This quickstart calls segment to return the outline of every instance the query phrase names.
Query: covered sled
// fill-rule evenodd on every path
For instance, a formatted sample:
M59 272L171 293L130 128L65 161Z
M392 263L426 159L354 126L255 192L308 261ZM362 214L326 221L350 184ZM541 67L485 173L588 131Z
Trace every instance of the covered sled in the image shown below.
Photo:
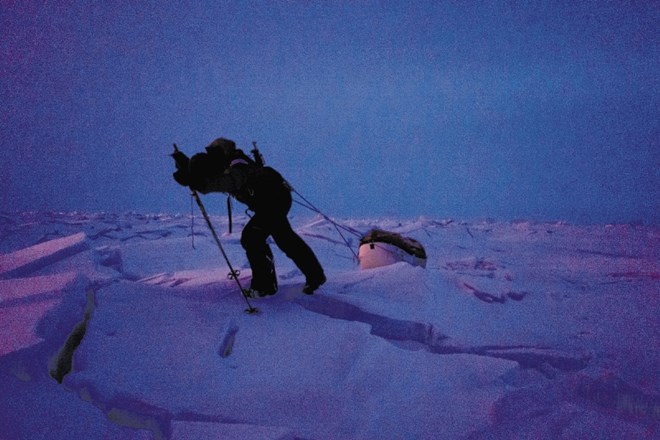
M397 262L404 261L416 266L426 267L427 256L424 247L417 241L411 238L401 236L400 234L377 229L373 229L360 239L360 244L358 257L361 270L393 264Z

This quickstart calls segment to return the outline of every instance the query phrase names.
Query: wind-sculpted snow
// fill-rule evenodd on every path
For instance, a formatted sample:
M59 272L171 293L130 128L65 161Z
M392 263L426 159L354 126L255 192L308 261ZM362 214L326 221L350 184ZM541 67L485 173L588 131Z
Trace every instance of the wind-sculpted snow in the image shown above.
M615 225L581 227L558 223L505 223L420 219L343 220L347 231L364 232L374 227L410 236L424 244L429 256L426 270L403 263L362 271L327 218L293 218L293 223L324 264L329 280L313 297L299 294L303 275L273 245L281 290L277 296L254 302L261 314L244 314L246 304L201 219L175 215L28 213L0 215L0 248L4 279L0 280L0 326L3 336L0 354L0 438L97 439L375 439L388 438L451 439L658 438L660 418L660 356L655 348L658 344L660 230L655 227ZM240 229L248 218L236 216L234 234L227 234L227 218L212 218L243 285L249 284L250 271L240 244ZM347 232L349 244L358 240Z

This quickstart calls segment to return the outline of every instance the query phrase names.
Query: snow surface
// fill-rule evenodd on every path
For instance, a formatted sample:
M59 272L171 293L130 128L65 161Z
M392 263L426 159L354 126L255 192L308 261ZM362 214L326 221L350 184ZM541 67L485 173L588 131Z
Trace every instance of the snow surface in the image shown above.
M294 217L293 224L320 257L330 280L312 297L299 294L303 275L274 247L281 291L275 297L253 302L260 314L244 314L246 305L201 218L173 215L50 213L0 214L0 422L0 439L450 439L579 439L660 438L659 227L632 225L575 226L561 223L496 222L462 222L428 219L350 219L341 222L361 232L377 227L417 239L430 254L426 269L403 263L361 271L332 225L324 218ZM240 244L240 231L247 218L238 217L233 234L222 233L223 245L247 286L250 272ZM219 231L227 231L227 218L212 217ZM349 235L355 251L359 240Z

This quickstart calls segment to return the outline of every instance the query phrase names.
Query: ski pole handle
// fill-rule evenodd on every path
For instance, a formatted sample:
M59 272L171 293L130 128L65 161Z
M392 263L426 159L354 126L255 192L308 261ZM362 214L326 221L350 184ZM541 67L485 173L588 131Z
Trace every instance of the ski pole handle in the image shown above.
M255 162L258 166L265 166L265 163L263 157L258 149L256 140L252 142L253 146L253 150L251 151L253 155Z

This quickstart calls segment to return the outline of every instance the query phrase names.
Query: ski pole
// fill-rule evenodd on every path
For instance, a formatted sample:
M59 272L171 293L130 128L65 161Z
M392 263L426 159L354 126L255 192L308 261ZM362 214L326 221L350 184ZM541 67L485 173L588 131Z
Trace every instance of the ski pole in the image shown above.
M232 207L231 196L227 196L227 202L228 222L228 231L230 235L232 232L233 221L232 218Z
M249 314L254 314L259 312L259 310L252 306L248 298L247 290L243 288L238 277L238 272L233 267L213 226L205 208L196 190L190 188L192 195L196 202L211 232L214 239L220 250L222 255L230 270L230 277L235 280L249 308L244 311ZM177 145L173 143L175 152L179 152Z

